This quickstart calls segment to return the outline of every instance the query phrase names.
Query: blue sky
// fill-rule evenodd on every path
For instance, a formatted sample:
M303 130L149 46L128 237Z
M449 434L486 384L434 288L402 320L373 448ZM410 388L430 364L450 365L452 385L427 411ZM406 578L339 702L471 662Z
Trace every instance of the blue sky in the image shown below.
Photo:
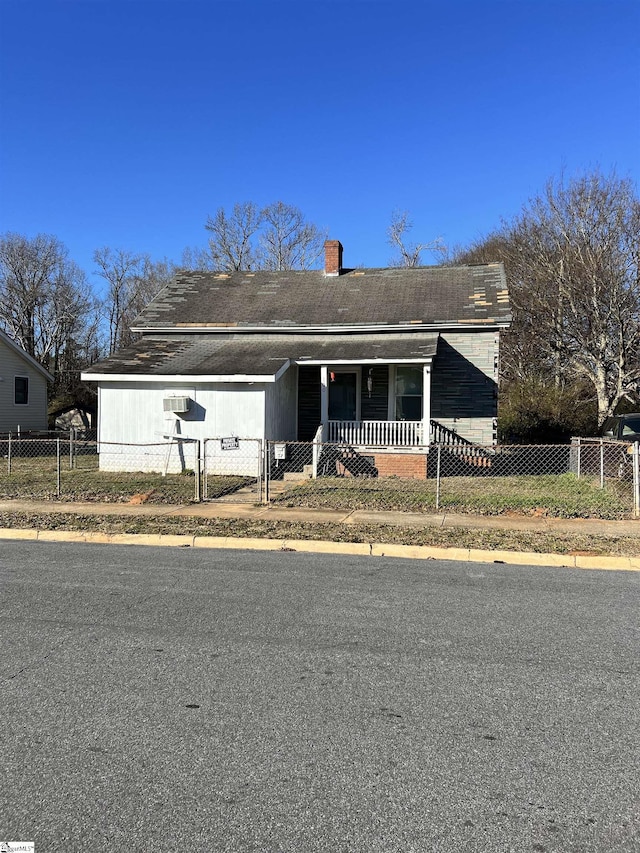
M106 245L179 261L185 246L206 245L205 220L219 207L250 199L261 205L280 199L294 205L344 244L344 265L385 266L391 258L386 231L393 209L411 211L416 241L442 236L448 245L464 244L512 215L552 176L596 167L638 180L640 173L640 2L636 0L423 0L299 0L292 2L233 0L0 0L0 232L55 233L90 276L93 250Z

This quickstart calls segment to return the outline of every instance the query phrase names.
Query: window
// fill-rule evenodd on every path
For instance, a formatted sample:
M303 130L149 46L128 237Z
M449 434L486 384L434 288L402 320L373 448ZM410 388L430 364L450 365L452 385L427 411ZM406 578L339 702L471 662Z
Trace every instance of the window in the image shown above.
M14 401L16 405L24 405L28 404L28 385L29 381L27 377L15 377L14 384Z
M423 418L423 368L419 366L404 366L398 365L395 372L395 420L404 420L417 421Z
M625 417L623 421L622 436L624 437L632 435L640 435L640 417L636 416L637 417Z

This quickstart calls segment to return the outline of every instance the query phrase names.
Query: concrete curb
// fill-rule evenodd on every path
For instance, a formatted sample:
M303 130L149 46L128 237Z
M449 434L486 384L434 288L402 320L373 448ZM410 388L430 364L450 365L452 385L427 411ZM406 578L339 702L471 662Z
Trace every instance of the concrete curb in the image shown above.
M640 557L625 557L574 555L528 552L493 551L464 548L371 543L347 543L318 540L293 540L258 538L215 537L184 535L138 534L112 534L95 532L0 528L0 539L27 540L49 542L75 542L107 544L254 550L289 551L366 556L381 556L410 559L433 560L453 560L463 562L484 562L514 565L532 565L550 567L614 571L640 571Z

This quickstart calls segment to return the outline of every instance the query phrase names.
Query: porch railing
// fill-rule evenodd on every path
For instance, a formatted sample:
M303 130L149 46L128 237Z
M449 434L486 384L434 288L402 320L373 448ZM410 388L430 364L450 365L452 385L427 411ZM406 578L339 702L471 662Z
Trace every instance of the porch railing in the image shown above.
M424 436L424 426L422 421L328 421L328 443L344 443L357 446L379 446L410 447L421 446L428 442L428 435Z
M449 428L432 419L430 422L432 442L439 447L464 458L468 461L475 460L471 464L486 465L490 465L490 459L495 453L494 449L476 444L462 437Z
M430 422L432 438L433 443L446 446L449 448L454 447L461 447L468 448L473 443L462 437L453 430L441 424L438 421L432 420Z

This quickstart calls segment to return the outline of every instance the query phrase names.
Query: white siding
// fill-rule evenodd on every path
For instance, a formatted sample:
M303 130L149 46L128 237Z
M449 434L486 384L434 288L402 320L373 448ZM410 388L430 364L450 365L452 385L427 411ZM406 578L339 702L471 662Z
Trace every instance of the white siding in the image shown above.
M22 430L47 430L47 382L44 376L3 341L0 339L0 432L16 432L18 427ZM29 382L27 405L15 405L14 380L16 376L27 377Z
M279 441L284 440L295 441L297 436L297 366L293 364L274 384L266 387L266 423L265 432L267 439Z
M264 439L264 412L265 384L247 384L203 383L187 386L174 383L116 382L100 384L99 415L100 468L107 470L177 471L194 467L194 445L181 443L182 451L178 452L177 442L169 442L164 436L172 433L203 441L208 438L234 437L258 440ZM208 455L212 461L220 455L226 466L234 456L238 458L238 470L225 472L243 474L254 473L256 442L242 444L247 453L221 452L219 442L209 442ZM183 414L164 413L163 399L169 396L188 396L192 401L190 411ZM144 448L133 445L146 444Z

